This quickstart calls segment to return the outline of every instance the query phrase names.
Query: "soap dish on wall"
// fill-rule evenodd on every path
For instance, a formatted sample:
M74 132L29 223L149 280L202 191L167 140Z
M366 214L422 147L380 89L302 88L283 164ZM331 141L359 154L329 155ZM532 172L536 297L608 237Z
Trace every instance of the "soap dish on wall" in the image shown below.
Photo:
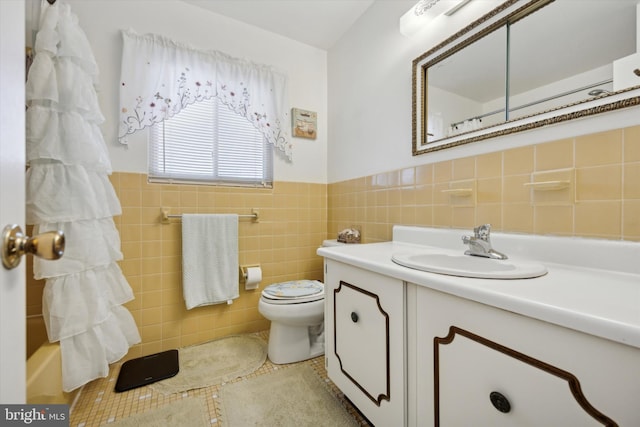
M467 197L473 195L473 189L471 188L453 188L451 189L445 189L440 191L443 193L447 193L453 196L463 197Z
M536 205L569 205L575 202L576 196L574 188L575 168L568 168L557 170L535 172L531 174L530 182L523 183L524 187L530 190L530 194L531 202Z
M554 180L550 181L530 182L522 184L535 190L544 191L548 191L561 190L569 187L572 181L569 180Z

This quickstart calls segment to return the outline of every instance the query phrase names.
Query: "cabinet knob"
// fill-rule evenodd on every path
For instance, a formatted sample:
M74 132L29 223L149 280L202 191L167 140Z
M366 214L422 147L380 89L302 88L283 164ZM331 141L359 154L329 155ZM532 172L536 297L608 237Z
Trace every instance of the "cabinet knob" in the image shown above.
M511 408L509 401L504 395L499 392L494 391L490 393L490 400L494 407L499 411L503 413L509 413Z
M352 312L350 316L351 316L351 320L355 323L357 323L359 318L358 314L356 312Z

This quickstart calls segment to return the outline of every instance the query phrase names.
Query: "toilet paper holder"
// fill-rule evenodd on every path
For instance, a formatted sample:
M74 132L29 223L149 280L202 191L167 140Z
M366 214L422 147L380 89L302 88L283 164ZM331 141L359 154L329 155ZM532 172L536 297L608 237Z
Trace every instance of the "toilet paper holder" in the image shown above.
M260 283L262 280L262 272L259 264L255 264L251 265L240 265L240 271L242 276L244 280L246 290L254 290L258 288Z
M241 273L243 280L247 280L248 273L248 269L250 268L254 268L255 267L260 268L260 264L252 264L250 265L241 265L240 268Z

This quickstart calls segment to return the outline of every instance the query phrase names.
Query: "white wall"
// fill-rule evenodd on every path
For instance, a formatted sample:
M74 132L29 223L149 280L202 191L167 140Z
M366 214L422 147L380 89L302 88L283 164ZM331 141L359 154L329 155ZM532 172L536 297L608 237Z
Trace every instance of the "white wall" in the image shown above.
M177 0L66 0L87 35L100 70L100 106L107 121L101 126L110 153L114 171L147 173L146 132L141 132L129 138L129 148L124 147L117 142L118 104L122 38L119 30L131 28L139 33L157 33L198 48L222 51L232 56L274 66L288 75L290 106L318 112L318 138L314 140L291 138L294 144L293 163L289 162L279 155L275 156L274 174L277 181L293 181L319 183L326 183L327 119L327 55L324 51L228 18Z
M328 51L329 112L328 182L332 183L412 166L468 156L615 128L640 124L640 107L634 107L498 138L487 140L413 157L412 152L411 104L412 94L412 61L497 5L501 0L474 0L450 18L441 15L413 37L404 37L399 32L399 18L414 4L416 0L377 0L338 43Z

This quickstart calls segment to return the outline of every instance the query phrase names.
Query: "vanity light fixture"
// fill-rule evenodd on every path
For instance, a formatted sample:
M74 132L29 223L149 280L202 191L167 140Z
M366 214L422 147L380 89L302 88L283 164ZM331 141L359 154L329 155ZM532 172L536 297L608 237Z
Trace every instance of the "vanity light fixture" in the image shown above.
M413 9L416 16L420 16L436 5L440 1L438 0L421 0L415 5Z
M451 16L472 0L421 0L408 11L400 18L400 32L405 36L411 36L415 33L428 22L436 18L441 15Z
M416 16L420 16L434 7L439 3L443 8L450 7L452 3L458 3L445 12L443 13L447 16L450 16L456 13L460 9L472 0L456 0L452 1L442 0L421 0L415 5L413 9Z

